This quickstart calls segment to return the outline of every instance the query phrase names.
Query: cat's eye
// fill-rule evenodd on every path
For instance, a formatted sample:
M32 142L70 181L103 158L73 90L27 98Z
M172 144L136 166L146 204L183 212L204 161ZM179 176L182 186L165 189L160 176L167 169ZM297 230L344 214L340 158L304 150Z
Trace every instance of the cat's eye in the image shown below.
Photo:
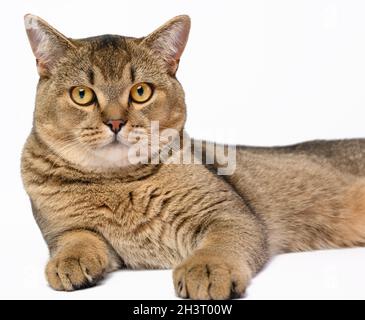
M70 92L70 96L74 103L75 103L81 106L88 106L92 105L95 101L96 100L96 96L93 90L85 86L79 86L71 88Z
M134 85L131 90L130 93L130 97L133 102L139 103L143 103L148 101L151 97L153 93L153 89L151 85L147 83L139 83L135 85Z

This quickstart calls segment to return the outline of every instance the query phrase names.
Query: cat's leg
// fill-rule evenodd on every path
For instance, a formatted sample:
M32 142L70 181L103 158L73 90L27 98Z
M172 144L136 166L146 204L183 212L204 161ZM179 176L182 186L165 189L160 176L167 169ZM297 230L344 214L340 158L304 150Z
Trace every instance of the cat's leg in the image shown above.
M236 214L224 213L219 216L212 216L209 222L204 219L196 226L199 231L197 238L199 238L196 249L182 264L175 269L173 274L175 290L177 295L183 298L200 299L228 299L242 296L250 280L262 267L268 259L268 253L264 228L256 218L249 213Z
M72 291L92 286L102 279L105 273L115 270L120 266L120 261L118 257L104 240L94 232L83 230L67 231L57 238L50 249L51 257L46 268L46 277L51 287L56 290Z

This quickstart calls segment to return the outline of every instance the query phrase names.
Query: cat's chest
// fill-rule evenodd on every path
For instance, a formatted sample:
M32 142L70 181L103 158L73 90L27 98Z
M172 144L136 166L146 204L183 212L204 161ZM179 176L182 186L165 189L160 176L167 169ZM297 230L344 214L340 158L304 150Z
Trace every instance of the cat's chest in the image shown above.
M37 212L37 220L44 234L52 238L67 230L80 229L86 229L93 230L101 234L128 265L135 268L143 267L158 268L172 267L182 261L192 250L189 241L185 241L190 235L188 226L192 223L190 218L199 216L201 209L206 209L217 201L216 196L208 190L215 190L207 181L196 181L192 173L177 166L174 170L160 170L158 175L154 175L141 180L128 182L113 180L89 183L62 183L49 181L44 185L33 185L30 194Z
M170 267L181 261L182 257L176 250L174 231L172 227L176 211L177 192L165 186L161 186L152 182L143 183L116 183L112 185L90 185L80 192L80 206L84 202L84 210L81 210L85 224L103 235L128 265L135 268L142 267L158 268L165 267Z

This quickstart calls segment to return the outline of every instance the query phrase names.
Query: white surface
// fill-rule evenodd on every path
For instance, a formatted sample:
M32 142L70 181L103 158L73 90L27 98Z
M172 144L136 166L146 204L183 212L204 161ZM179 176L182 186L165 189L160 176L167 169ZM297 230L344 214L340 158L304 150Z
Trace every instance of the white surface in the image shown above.
M46 247L32 217L28 200L22 188L19 172L19 158L22 145L30 129L37 76L33 58L23 28L23 15L29 12L42 16L65 34L74 37L111 33L139 36L146 34L176 14L188 13L193 19L191 38L181 63L178 77L185 87L188 106L188 131L193 136L234 143L267 145L284 144L316 138L339 138L364 136L365 89L365 1L294 0L258 1L208 1L148 0L131 1L84 0L74 1L16 0L0 3L0 29L1 35L0 68L1 108L0 145L1 149L0 184L1 203L0 212L0 269L2 277L0 284L0 298L48 298L52 299L107 298L169 299L174 297L170 271L132 272L121 272L111 275L102 286L70 294L55 292L48 288L43 277L43 270L47 257ZM246 298L365 298L365 249L355 249L279 256L255 279Z
M363 276L365 268L365 248L289 254L278 256L253 280L246 293L245 299L365 299L364 289L365 285L365 277ZM17 265L9 265L5 267L6 275L2 280L2 285L0 291L0 299L54 299L58 300L69 299L148 299L158 300L163 299L169 300L177 299L174 294L171 271L119 271L112 274L100 285L96 287L74 292L56 292L49 288L43 275L43 269L45 261L46 251L40 240L40 238L24 246L27 251L20 256L12 259L12 263Z

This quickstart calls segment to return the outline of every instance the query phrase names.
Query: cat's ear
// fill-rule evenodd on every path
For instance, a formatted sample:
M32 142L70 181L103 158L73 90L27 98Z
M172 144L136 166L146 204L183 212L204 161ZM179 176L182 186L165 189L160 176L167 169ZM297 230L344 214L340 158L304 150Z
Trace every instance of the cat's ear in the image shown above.
M189 16L185 15L181 15L174 18L170 20L145 38L142 43L152 49L153 51L164 59L168 65L169 72L173 75L176 73L178 66L180 58L183 52L187 42L189 34L191 22Z
M65 51L75 46L72 42L42 19L36 16L27 13L24 18L25 26L32 50L36 58L39 76L48 76L52 74L52 69L53 67L65 53Z

